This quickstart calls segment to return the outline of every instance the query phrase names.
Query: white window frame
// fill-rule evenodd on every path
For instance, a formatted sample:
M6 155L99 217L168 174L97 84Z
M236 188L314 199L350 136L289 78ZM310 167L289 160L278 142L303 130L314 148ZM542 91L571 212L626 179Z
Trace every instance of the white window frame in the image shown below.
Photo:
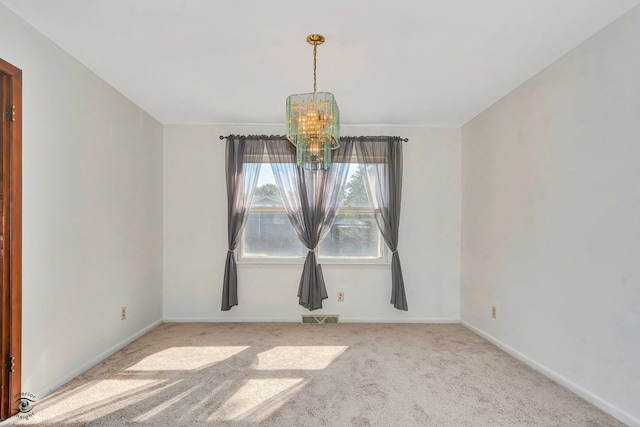
M379 242L381 254L379 258L337 257L323 256L318 247L318 262L322 264L333 265L389 265L391 260L389 254L388 247L376 223L380 237ZM245 229L243 228L237 248L237 260L238 264L290 264L303 265L308 251L300 241L299 246L304 249L304 255L292 257L270 256L260 257L245 255L243 250ZM259 206L261 207L251 207L249 211L270 212L282 212L286 214L285 207ZM375 210L361 207L341 207L338 212L370 213ZM262 167L270 165L268 162L264 162Z

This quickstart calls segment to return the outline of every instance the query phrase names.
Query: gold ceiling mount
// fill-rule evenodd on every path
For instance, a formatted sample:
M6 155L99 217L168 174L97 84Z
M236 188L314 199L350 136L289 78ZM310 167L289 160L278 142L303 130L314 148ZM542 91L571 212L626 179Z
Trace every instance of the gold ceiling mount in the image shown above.
M325 39L326 38L322 35L318 34L309 34L306 39L308 43L313 45L316 46L324 43Z

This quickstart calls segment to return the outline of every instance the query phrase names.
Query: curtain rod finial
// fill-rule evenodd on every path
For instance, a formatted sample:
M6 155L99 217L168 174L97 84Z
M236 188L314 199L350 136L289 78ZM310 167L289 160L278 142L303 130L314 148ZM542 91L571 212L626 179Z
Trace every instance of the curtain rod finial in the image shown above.
M221 135L219 137L220 141L221 140L225 139L225 136Z

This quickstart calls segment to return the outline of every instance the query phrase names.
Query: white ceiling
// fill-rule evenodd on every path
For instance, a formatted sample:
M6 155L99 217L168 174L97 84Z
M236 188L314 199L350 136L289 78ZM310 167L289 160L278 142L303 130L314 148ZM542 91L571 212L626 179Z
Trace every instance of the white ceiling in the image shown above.
M304 41L309 33L322 33L328 41L318 48L318 91L334 92L340 106L342 123L442 126L460 126L574 47L635 6L640 0L321 0L314 2L295 0L0 0L0 1L161 122L165 124L284 123L286 96L295 93L313 92L312 47Z

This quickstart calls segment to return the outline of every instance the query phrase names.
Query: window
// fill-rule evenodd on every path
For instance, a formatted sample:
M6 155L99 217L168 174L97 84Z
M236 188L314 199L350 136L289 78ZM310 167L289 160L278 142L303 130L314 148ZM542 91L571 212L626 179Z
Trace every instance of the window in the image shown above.
M386 248L367 197L363 176L364 166L353 162L350 166L344 193L336 219L331 229L317 250L321 263L387 263ZM254 262L302 262L308 251L299 240L288 218L270 166L266 162L261 169L256 190L240 243L240 261Z

